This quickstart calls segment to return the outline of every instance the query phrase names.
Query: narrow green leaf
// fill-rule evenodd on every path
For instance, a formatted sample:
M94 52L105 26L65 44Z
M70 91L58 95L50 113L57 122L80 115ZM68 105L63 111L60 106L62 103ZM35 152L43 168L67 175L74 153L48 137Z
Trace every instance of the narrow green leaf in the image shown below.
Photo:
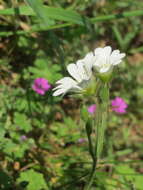
M132 32L127 33L124 39L125 47L127 49L131 43L132 41L138 33L140 29L138 26L134 26L133 30L132 31Z
M45 10L41 0L35 0L37 1L33 0L25 0L33 10L36 14L43 22L46 26L48 26L52 24L53 24L52 20L51 20L48 18Z
M13 31L15 32L11 31L4 31L0 32L0 36L8 36L6 37L13 35L21 35L30 34L34 32L46 31L56 29L65 27L70 26L73 24L71 23L63 23L65 24L60 24L54 25L43 27L41 25L37 24L32 26L30 30L23 30Z
M84 23L83 17L79 14L76 12L72 10L66 10L62 8L56 8L47 6L43 6L47 16L50 18L54 19L59 20L70 22L77 24L83 25ZM143 14L143 10L136 10L134 11L124 12L120 14L113 14L100 16L92 18L90 20L92 23L104 21L123 18L134 16L142 16ZM19 6L21 7L13 8L12 8L0 10L0 15L20 15L35 16L35 13L30 7L26 6Z
M20 35L28 33L37 32L46 30L51 30L64 27L70 26L74 24L82 25L86 25L85 24L87 20L92 23L101 22L116 19L116 20L119 19L134 16L142 16L143 14L143 10L138 10L134 11L124 12L121 14L115 14L100 16L96 16L98 17L87 19L89 18L83 19L83 17L76 12L72 10L66 10L61 8L57 8L46 6L44 6L45 11L47 16L47 18L51 18L55 20L58 20L67 22L67 23L52 25L51 26L39 27L39 25L36 26L36 24L32 29L27 31L19 30L14 32L10 31L4 31L0 32L0 36L7 36L16 35L14 34ZM0 15L19 15L32 16L36 16L35 12L29 7L27 6L21 6L17 8L12 8L0 10Z
M42 17L40 12L40 17L44 18L47 17L47 18L55 19L55 20L60 20L60 21L67 21L67 22L70 22L75 24L80 24L80 25L83 25L85 23L83 22L83 18L80 16L81 15L75 12L75 11L72 11L72 10L66 10L62 8L54 8L55 7L43 6L42 9L41 8L37 11L37 9L35 10L35 7L33 6L34 7L33 10L29 7L28 6L21 6L16 8L9 8L9 9L0 10L0 13L1 15L26 15L26 16L35 16L36 14L35 13L37 11L37 14L39 14L38 11L41 11L42 10L44 12L44 15L42 14ZM35 10L35 12L33 10Z
M115 14L105 15L92 18L91 19L92 23L97 22L105 21L110 20L117 19L115 20L119 19L133 16L142 16L143 14L143 10L135 10L135 11L121 12L123 13Z
M116 25L112 27L112 29L117 40L121 48L124 49L124 41L122 37L121 33Z

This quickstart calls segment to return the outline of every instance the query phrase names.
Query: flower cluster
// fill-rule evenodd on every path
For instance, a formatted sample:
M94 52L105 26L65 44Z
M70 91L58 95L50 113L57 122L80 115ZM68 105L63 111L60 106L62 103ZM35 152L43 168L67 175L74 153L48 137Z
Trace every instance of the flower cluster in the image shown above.
M112 53L112 50L110 46L107 46L103 48L96 48L94 52L95 57L95 61L94 61L93 65L97 71L101 72L99 73L104 73L109 71L116 65L117 65L122 62L122 58L126 57L125 56L125 53L120 53L120 51L118 50L114 50Z
M53 90L57 90L53 93L53 96L57 96L65 93L71 90L74 91L82 91L83 89L87 84L90 80L92 75L92 61L93 55L94 54L90 53L86 55L85 58L82 59L77 61L75 65L74 63L68 65L67 68L67 70L71 76L72 77L65 77L55 83L59 85Z
M70 64L67 66L67 70L71 76L72 77L65 77L55 83L58 85L54 89L54 91L53 96L57 96L66 94L69 91L76 91L74 92L84 91L84 89L88 86L91 81L93 74L93 70L96 70L98 73L103 74L112 71L113 67L116 65L117 65L122 62L122 58L126 57L125 56L125 53L121 53L119 52L121 51L117 50L112 51L112 48L109 46L107 46L103 48L97 48L92 52L88 53L83 59L79 60L74 64L75 63Z

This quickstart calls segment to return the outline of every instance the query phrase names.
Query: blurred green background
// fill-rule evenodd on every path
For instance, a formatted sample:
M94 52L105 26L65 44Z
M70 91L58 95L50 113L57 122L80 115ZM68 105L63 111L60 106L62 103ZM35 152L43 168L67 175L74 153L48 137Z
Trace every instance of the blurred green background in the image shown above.
M126 114L120 115L110 112L103 155L97 171L96 178L93 185L93 189L100 190L143 190L143 77L143 1L139 0L61 0L46 0L42 1L38 0L10 0L0 0L0 113L0 190L82 190L87 179L87 175L91 167L91 159L88 152L88 145L84 128L80 119L80 101L67 96L63 97L52 97L52 88L47 92L45 96L41 96L32 90L32 86L34 79L42 77L48 80L50 84L54 87L56 81L67 74L66 65L84 57L86 53L93 50L97 47L102 46L109 45L127 54L126 58L119 68L118 75L115 75L111 85L111 99L117 96L121 97L129 104L128 109Z

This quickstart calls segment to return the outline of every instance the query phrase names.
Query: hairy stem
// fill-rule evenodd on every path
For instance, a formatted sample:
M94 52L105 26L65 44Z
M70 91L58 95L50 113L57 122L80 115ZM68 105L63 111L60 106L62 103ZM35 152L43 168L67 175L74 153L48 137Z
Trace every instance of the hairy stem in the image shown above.
M96 113L96 128L97 132L96 139L95 150L93 153L93 147L94 146L89 147L89 152L91 147L92 151L92 155L93 161L92 170L90 175L89 180L84 190L90 190L93 183L93 181L95 177L96 171L96 167L98 160L100 157L103 149L104 139L104 135L107 123L108 106L109 94L109 89L107 84L104 84L102 90L101 88L101 92L98 97L96 103L97 108ZM89 141L89 146L90 146L90 142ZM87 139L90 140L92 139Z

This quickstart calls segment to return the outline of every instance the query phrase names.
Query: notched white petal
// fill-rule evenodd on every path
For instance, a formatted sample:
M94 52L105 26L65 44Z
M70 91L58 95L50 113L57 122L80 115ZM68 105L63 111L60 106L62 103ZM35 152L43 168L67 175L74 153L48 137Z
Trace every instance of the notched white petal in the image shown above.
M86 71L86 73L89 79L91 77L92 73L92 68L96 58L93 53L94 52L91 52L89 53L84 57L82 61L83 61L84 67Z
M107 46L103 48L103 50L106 56L109 56L111 54L112 48L109 46Z
M126 55L125 53L120 53L120 59L124 58Z
M82 80L88 80L89 78L88 74L85 67L84 68L84 64L83 60L78 60L76 64L77 64L77 66L78 72Z
M53 93L53 96L56 96L67 93L68 91L76 89L78 90L82 90L82 89L79 85L78 87L78 83L71 78L69 77L65 77L56 82L57 85L58 83L58 86L57 86L52 90L56 92Z
M103 48L97 48L94 50L94 54L95 56L101 54L103 52Z
M123 53L115 53L113 54L112 54L110 58L110 62L114 65L116 65L122 62L122 60L125 56L127 54Z
M53 94L53 96L58 96L62 94L65 94L66 92L66 90L64 89L60 89L56 90Z
M114 50L112 53L112 48L109 46L107 46L103 48L99 48L95 49L95 57L96 57L95 61L93 65L94 65L95 69L102 73L105 72L109 71L112 67L114 65L116 65L122 62L122 58L126 57L125 56L125 53L120 53L120 51L118 50Z
M77 84L77 82L70 77L65 77L61 79L56 82L56 84L65 84L68 83L66 84L72 83Z
M82 80L82 79L79 74L78 69L76 64L69 64L67 67L67 69L69 73L73 78L79 82L83 81Z

